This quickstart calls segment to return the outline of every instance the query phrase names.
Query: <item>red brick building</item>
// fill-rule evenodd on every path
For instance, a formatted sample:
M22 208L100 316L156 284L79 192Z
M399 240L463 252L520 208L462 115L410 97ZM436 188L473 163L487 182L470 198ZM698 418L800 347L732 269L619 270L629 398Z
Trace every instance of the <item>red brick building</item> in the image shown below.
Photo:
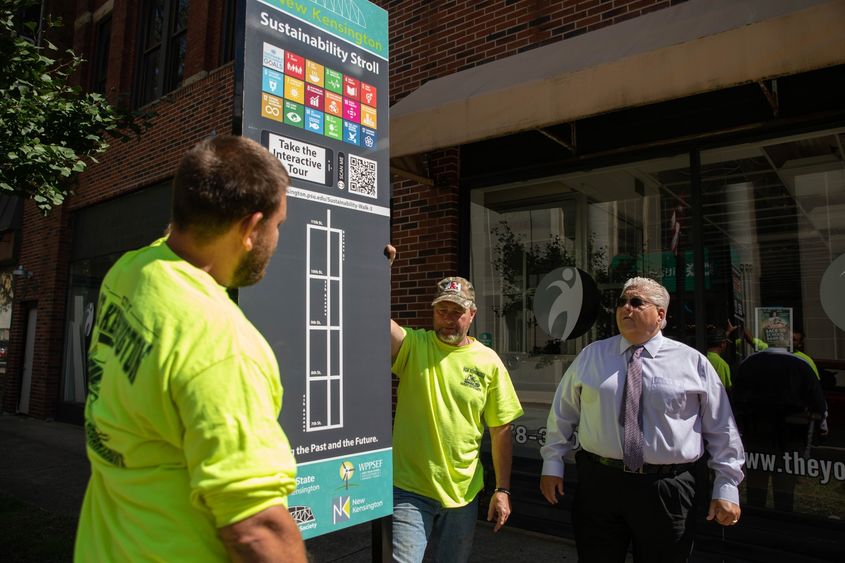
M707 326L742 323L752 333L756 314L777 306L791 309L793 327L806 335L804 350L818 362L830 409L831 435L813 439L811 457L829 465L828 480L794 468L797 500L789 513L769 507L748 508L749 526L729 530L728 542L704 535L704 544L769 561L785 550L823 559L833 553L844 515L845 443L841 438L845 381L845 331L836 300L822 289L845 250L845 40L845 3L837 0L511 0L460 1L376 0L390 15L392 242L400 251L393 269L392 313L403 324L427 326L432 282L454 272L473 278L480 297L474 332L505 359L527 411L515 432L516 525L560 533L568 529L568 511L551 510L535 491L550 396L566 367L583 344L613 332L607 303L587 334L563 342L542 332L530 310L542 278L557 266L576 266L591 276L609 303L628 275L649 274L673 289L668 334L705 350ZM154 238L168 223L168 182L182 153L204 136L233 131L236 4L235 0L79 1L64 14L66 42L90 61L78 78L81 85L156 113L153 127L139 139L114 145L80 180L75 195L45 218L27 202L20 222L1 225L19 243L3 264L15 288L8 324L7 363L0 384L3 411L79 421L84 395L85 335L100 279L117 256ZM739 339L727 354L732 364L753 350ZM49 12L71 3L45 1Z

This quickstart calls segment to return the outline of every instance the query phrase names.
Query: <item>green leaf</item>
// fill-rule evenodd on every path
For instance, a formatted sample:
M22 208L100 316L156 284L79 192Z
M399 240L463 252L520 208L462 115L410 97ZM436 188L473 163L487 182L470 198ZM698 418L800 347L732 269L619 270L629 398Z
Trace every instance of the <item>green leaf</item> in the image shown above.
M84 59L71 50L65 51L45 40L40 48L15 33L25 25L18 20L20 6L35 4L34 0L0 0L0 133L0 170L0 190L33 200L39 210L46 213L67 198L74 183L72 178L98 162L93 156L104 152L115 139L127 140L136 137L148 128L155 114L143 113L134 114L124 106L113 107L101 94L85 92L69 81ZM47 18L44 29L49 30L60 22ZM31 22L24 27L34 32L36 28Z

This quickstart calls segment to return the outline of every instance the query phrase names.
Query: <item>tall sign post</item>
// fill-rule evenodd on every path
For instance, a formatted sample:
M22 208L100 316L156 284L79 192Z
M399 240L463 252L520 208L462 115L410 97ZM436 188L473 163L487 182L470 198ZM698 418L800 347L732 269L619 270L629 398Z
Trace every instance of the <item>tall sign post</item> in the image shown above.
M239 305L269 341L278 358L285 392L281 420L298 463L297 489L289 498L289 509L306 539L392 514L391 402L389 325L389 269L382 250L389 239L390 199L388 133L388 73L387 12L365 0L247 0L237 23L243 36L236 62L236 115L242 135L261 143L285 165L292 179L287 201L287 220L281 228L278 249L262 282L239 293Z

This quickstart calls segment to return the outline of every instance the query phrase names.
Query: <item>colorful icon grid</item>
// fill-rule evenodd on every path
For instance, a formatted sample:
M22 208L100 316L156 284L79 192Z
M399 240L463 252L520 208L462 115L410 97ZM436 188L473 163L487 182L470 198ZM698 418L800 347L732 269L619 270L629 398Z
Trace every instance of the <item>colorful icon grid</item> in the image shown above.
M298 55L290 51L265 42L263 48L261 115L266 118L351 144L371 149L376 148L377 134L377 89L373 86Z

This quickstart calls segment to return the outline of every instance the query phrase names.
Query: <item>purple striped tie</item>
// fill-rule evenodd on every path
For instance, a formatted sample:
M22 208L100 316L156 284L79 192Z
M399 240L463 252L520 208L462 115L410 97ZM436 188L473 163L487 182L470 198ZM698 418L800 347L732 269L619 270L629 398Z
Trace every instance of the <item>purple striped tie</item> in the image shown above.
M632 346L633 353L629 362L624 393L624 426L623 459L625 466L632 471L639 471L643 464L644 437L641 426L642 418L640 414L642 390L642 368L641 355L643 350L643 346Z

